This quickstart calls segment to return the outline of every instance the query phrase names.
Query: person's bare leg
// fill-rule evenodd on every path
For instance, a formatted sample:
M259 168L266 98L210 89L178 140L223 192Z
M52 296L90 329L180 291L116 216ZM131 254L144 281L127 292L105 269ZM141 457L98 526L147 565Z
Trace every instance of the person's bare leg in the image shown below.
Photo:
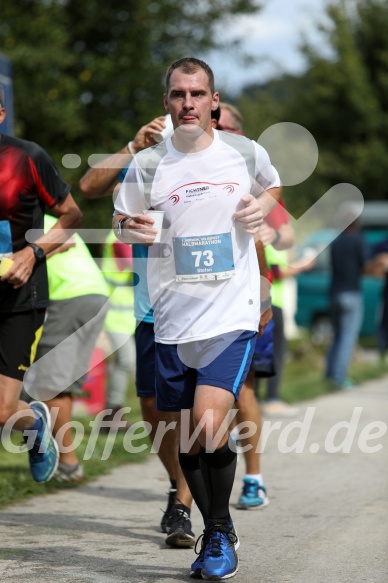
M181 511L187 512L189 515L192 502L192 497L179 463L178 453L179 433L179 423L180 413L161 412L156 409L156 397L141 397L140 399L143 417L144 421L149 423L151 427L150 438L153 444L155 443L157 453L169 476L171 483L175 482L176 486L175 499L173 497L169 503L161 524L162 531L167 533L166 544L173 547L186 547L195 545L195 538L188 535L180 529L180 524L176 523L176 517L172 518L171 512L179 509L178 514L179 519ZM158 434L158 424L163 423L164 428L171 424L175 424L175 427L163 432L161 440Z
M4 426L11 416L17 413L22 413L20 417L13 423L12 428L22 431L26 429L31 429L37 419L34 413L26 402L19 400L22 387L22 381L4 375L0 375L0 426Z
M176 431L172 430L168 430L164 435L157 449L157 455L165 468L171 480L177 480L176 471L176 461L171 454L177 447ZM169 413L161 412L156 409L156 397L140 397L140 401L143 419L145 422L149 423L151 428L150 437L152 443L154 442L159 423L163 422L168 425L172 420Z
M58 455L54 441L51 435L45 442L45 447L43 452L41 449L43 431L46 427L46 416L48 413L42 402L35 405L36 411L27 403L20 400L20 395L22 387L22 381L4 375L0 375L0 426L25 432L23 436L28 446L28 452L31 472L33 477L36 482L45 482L51 479L57 467L58 459ZM36 431L33 443L30 442L29 429ZM9 425L6 423L10 421Z
M243 430L239 437L239 440L243 449L243 453L246 467L246 474L260 474L260 454L258 450L261 428L261 415L260 408L255 395L254 388L254 373L250 372L247 377L245 382L242 387L237 404L238 412L236 416L237 424L243 423L247 423L257 430L250 436L251 431ZM244 433L249 436L244 438Z
M176 429L171 429L164 433L163 437L157 447L157 453L171 480L176 480L177 488L176 498L184 505L190 507L192 503L192 498L187 484L180 467L178 456L179 430L179 413L169 413L156 410L156 401L155 397L140 397L143 420L149 423L151 427L150 438L152 443L154 442L158 427L159 422L163 422L167 425L176 422Z
M192 496L189 488L185 478L182 471L179 461L179 450L180 428L180 412L175 413L168 413L169 418L170 422L175 422L176 424L175 434L174 455L174 464L177 487L176 499L178 503L182 504L189 508L191 507L192 503Z
M237 418L237 423L247 423L246 428L242 427L239 437L243 452L246 468L242 492L236 506L238 509L261 508L268 505L268 500L260 469L261 466L260 461L259 445L261 429L261 415L260 408L255 395L254 386L255 377L254 372L250 372L241 390L237 404L238 409Z
M76 452L72 447L74 438L72 429L68 426L64 431L62 429L65 425L70 423L72 418L72 410L73 400L71 394L67 394L54 398L45 402L49 409L53 413L52 417L53 421L53 435L58 444L60 452L60 462L70 465L74 465L78 464L78 460ZM57 437L58 432L60 432L59 438L59 444ZM64 448L70 451L63 452Z

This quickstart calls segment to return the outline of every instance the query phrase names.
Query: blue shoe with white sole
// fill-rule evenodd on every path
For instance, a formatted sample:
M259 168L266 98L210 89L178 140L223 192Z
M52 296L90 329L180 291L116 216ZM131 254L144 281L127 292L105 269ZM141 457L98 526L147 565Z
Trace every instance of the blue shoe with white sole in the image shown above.
M268 498L266 494L266 489L264 485L259 483L256 479L244 478L243 483L243 487L242 492L236 506L237 509L257 509L262 508L267 506L269 502Z
M205 529L204 533L198 538L195 549L195 552L197 552L197 546L200 540L201 542L201 547L200 551L196 560L192 563L190 573L190 577L196 579L203 579L202 570L204 567L204 557L205 545L206 539L209 534L209 530ZM234 527L232 527L232 534L234 535L234 539L235 551L240 547L240 542Z
M28 451L29 457L30 468L33 479L37 482L41 483L49 481L53 476L57 470L59 459L59 452L58 447L51 433L51 421L49 409L43 402L34 401L30 403L30 407L41 421L41 427L36 430L32 429L25 432L36 431L35 441ZM24 436L26 443L28 438Z

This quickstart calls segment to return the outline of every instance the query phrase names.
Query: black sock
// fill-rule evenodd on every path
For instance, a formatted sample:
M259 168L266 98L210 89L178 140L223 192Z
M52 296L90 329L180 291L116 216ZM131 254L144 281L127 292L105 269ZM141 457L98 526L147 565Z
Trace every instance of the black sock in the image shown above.
M175 489L176 491L177 487L177 481L170 478L170 482L171 484L170 488L173 489Z
M179 452L179 460L182 471L194 500L203 517L205 523L209 514L209 496L202 472L200 467L199 454L189 455L180 451Z
M190 517L191 509L183 504L179 503L173 505L172 509L181 510L188 514L189 518Z
M237 454L230 449L228 442L222 447L210 453L203 448L199 451L200 465L205 481L208 485L208 490L210 494L210 500L208 518L215 519L230 520L229 506L229 502L235 475L237 460Z

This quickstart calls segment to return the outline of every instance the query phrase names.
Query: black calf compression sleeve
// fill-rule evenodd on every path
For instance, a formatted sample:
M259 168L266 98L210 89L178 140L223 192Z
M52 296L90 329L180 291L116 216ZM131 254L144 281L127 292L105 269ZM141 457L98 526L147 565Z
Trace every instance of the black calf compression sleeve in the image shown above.
M205 482L200 465L199 454L191 455L179 451L179 460L182 471L194 499L202 515L205 523L209 514L209 497L208 486Z
M237 454L229 448L228 441L225 445L211 453L202 448L199 453L201 469L210 494L209 518L218 519L226 519L230 518L229 509L229 502L235 475L237 459Z

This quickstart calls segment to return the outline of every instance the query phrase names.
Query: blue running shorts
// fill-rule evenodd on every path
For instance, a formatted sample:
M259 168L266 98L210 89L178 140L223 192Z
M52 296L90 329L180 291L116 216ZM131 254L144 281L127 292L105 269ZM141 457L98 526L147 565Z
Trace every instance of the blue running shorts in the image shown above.
M136 354L136 391L138 397L155 397L155 349L154 324L142 321L137 323L135 334Z
M172 345L156 343L156 406L159 411L178 411L193 408L195 389L197 385L207 385L219 387L232 392L237 400L243 383L249 371L255 346L257 332L240 330L205 340L176 345Z

